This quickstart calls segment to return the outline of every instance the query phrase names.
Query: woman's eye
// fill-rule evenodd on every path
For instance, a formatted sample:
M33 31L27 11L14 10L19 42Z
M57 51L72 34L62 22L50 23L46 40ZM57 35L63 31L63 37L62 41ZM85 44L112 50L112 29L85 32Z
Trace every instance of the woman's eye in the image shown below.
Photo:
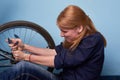
M63 33L67 33L67 31L63 31Z

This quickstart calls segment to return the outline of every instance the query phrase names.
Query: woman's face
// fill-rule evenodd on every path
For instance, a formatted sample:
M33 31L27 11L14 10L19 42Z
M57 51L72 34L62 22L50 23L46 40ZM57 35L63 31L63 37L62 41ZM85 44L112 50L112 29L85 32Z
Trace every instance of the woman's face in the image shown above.
M77 28L69 29L60 28L61 33L60 34L61 37L65 37L64 38L67 42L71 42L78 38L80 34L81 30L82 32L82 27L75 27Z

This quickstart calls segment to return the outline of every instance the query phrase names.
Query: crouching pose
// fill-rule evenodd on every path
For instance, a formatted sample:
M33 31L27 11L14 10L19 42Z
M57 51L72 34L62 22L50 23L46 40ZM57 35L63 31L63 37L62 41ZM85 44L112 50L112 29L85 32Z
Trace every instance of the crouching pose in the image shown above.
M95 80L99 79L103 65L104 59L104 49L106 45L106 41L104 37L100 32L96 30L94 25L90 18L86 14L80 7L73 5L69 5L60 13L57 19L57 25L61 32L59 36L64 37L64 41L62 42L53 49L43 48L37 48L37 47L26 44L23 43L21 39L11 39L13 43L12 44L8 44L10 47L12 51L12 53L16 61L20 61L12 67L7 70L6 70L0 74L0 80ZM38 65L36 64L44 65L50 67L52 67L58 69L62 69L62 70L59 74L55 74L48 71L44 69ZM24 52L27 51L31 53L32 54L28 54ZM18 40L18 44L17 45L13 45L17 42Z

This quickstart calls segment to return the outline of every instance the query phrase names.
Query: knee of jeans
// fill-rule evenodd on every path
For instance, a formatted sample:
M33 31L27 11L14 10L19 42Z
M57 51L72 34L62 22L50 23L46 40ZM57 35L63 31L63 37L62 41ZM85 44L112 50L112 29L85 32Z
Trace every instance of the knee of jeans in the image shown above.
M13 66L13 68L18 70L25 69L27 66L28 68L27 62L25 61L21 61L17 63Z

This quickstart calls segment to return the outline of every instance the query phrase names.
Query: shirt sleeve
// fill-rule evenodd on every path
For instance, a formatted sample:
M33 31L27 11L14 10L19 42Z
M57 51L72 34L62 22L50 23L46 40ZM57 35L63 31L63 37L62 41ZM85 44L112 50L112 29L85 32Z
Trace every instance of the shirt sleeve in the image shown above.
M94 35L87 37L82 40L82 41L78 46L73 52L69 52L68 50L63 48L62 45L57 46L55 49L57 53L57 56L56 54L54 62L55 64L55 68L58 69L64 68L77 66L83 64L93 58L93 56L100 56L101 54L101 48L105 47L104 46L104 44L100 36L97 36Z
M64 49L61 43L60 45L56 46L55 49L57 53L57 55L56 55L54 60L55 68L58 69L62 68L62 67L64 63L64 61L65 53L68 51Z

